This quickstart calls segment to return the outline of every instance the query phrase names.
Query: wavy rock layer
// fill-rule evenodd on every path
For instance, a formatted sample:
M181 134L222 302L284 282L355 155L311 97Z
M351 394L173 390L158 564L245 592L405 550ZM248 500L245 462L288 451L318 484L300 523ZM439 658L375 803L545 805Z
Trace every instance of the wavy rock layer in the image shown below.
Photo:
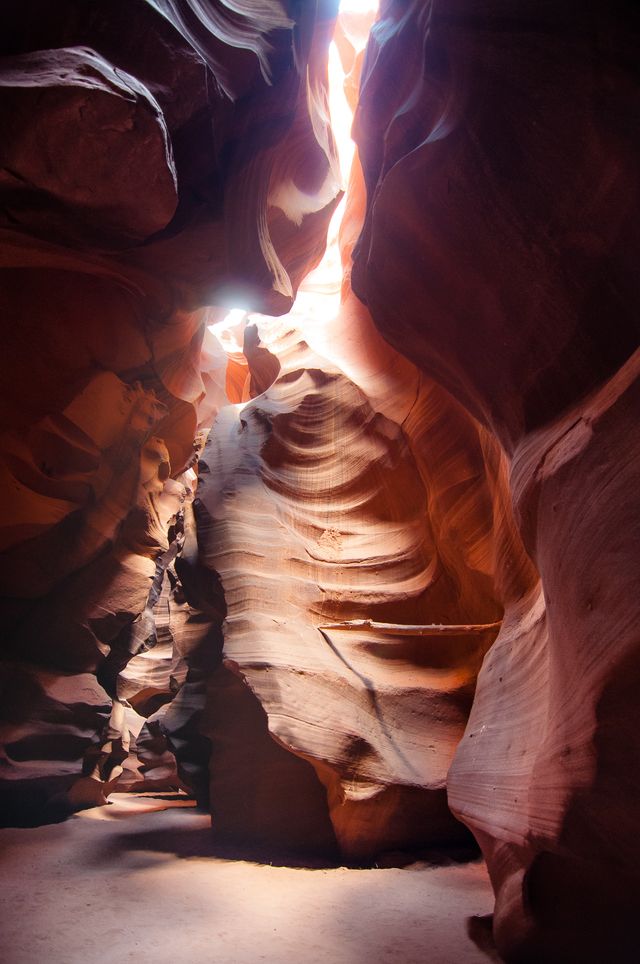
M259 399L221 412L203 454L198 498L200 554L203 564L220 574L228 609L224 630L223 668L211 683L207 717L213 747L211 797L214 829L235 839L270 845L327 847L326 806L342 854L364 860L381 851L449 842L465 838L446 807L445 778L472 702L477 671L498 627L502 609L493 592L497 536L504 523L494 518L491 471L501 473L500 453L487 437L484 452L478 427L448 395L430 384L421 385L404 427L375 410L360 389L335 366L309 350L285 321L269 345L283 365L276 383ZM437 466L429 459L446 433L452 448ZM314 791L309 762L326 788L327 798ZM458 527L467 534L454 551L449 548L451 532ZM287 787L307 785L305 807ZM265 742L267 730L283 750ZM251 695L230 674L243 679Z
M302 278L320 259L339 190L336 151L327 124L326 51L336 4L177 0L24 0L5 4L9 27L0 36L0 306L4 321L0 389L0 560L4 656L3 801L27 800L30 820L100 801L123 766L126 779L186 780L204 801L210 752L212 804L220 837L340 850L352 858L459 837L444 794L484 847L496 893L495 935L501 953L513 961L634 961L638 881L638 555L638 140L637 13L631 2L546 4L531 0L384 0L363 64L361 21L345 19L336 38L351 104L364 69L355 126L359 146L342 233L342 308L325 328L302 316L303 336L278 328L228 361L204 329L235 303L276 315L289 311ZM255 401L224 411L209 442L193 518L189 504L195 433L209 427L222 403Z
M326 52L336 4L300 5L297 14L281 3L147 3L142 0L46 3L29 0L6 5L0 50L0 308L4 322L0 376L0 476L3 488L0 524L1 619L8 675L41 665L63 674L99 671L119 707L128 701L146 710L184 683L180 641L199 611L172 612L171 654L159 600L150 598L172 538L167 532L191 486L173 482L195 460L194 436L226 402L227 358L204 326L222 317L231 298L277 313L289 309L301 277L323 254L327 224L338 197L333 141L325 118ZM130 715L117 710L106 744L120 743L118 767L134 747ZM187 695L205 685L186 674L184 705L166 725L181 732L198 713ZM148 768L154 768L149 727L141 735ZM201 765L204 737L194 732L194 767ZM81 741L76 741L78 773L82 755ZM154 640L155 658L142 653ZM175 750L189 762L191 750Z
M23 663L4 662L0 667L0 691L2 695L3 718L0 729L2 775L3 781L1 796L3 820L13 825L26 826L46 820L51 821L63 819L74 809L66 792L78 778L78 763L95 742L96 733L103 730L111 708L109 698L92 674L63 674Z
M496 892L495 934L500 952L513 961L632 960L636 957L634 896L639 891L636 823L640 819L635 700L632 681L638 678L637 594L631 585L638 572L637 289L638 223L638 84L633 55L638 25L633 5L458 3L386 3L367 52L356 126L368 195L365 228L356 250L352 281L385 338L446 387L495 434L511 457L511 498L522 537L541 577L504 587L505 623L481 670L472 715L449 776L449 803L482 843Z

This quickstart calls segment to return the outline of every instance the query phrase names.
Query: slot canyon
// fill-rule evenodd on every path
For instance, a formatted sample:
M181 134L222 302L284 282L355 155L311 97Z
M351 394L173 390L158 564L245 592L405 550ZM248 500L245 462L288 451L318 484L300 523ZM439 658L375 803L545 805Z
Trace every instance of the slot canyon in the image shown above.
M117 960L300 964L512 962L516 964L633 964L640 959L640 270L640 6L629 0L169 0L5 0L0 35L1 571L0 770L1 960L6 964L99 964Z

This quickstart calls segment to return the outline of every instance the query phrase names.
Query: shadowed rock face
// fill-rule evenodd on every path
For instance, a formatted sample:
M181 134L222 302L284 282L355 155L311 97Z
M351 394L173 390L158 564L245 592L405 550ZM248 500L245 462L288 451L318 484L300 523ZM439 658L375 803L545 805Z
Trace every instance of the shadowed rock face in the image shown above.
M6 4L0 63L0 302L3 330L0 390L0 568L3 590L3 795L18 822L55 818L103 797L123 765L122 784L188 785L210 802L219 838L293 849L318 848L366 861L379 852L460 840L466 823L482 846L496 891L495 938L505 959L524 962L634 961L638 881L638 574L640 463L638 444L638 18L633 3L385 0L363 59L357 18L343 21L336 39L352 107L363 71L354 129L359 147L340 236L343 269L341 309L324 329L306 317L245 329L244 350L228 358L205 329L234 305L281 316L324 251L328 222L340 195L334 145L326 120L326 52L336 4L170 0L26 1ZM194 439L219 413L204 453L195 503ZM84 780L69 791L84 758Z
M163 751L153 734L159 712L186 767L202 765L204 738L184 731L199 712L205 676L219 657L219 628L224 602L212 617L207 590L186 600L171 557L184 547L172 526L190 500L193 479L182 474L193 462L197 426L209 426L220 404L225 404L226 356L204 327L223 315L230 300L276 313L289 309L300 280L324 252L327 223L339 195L332 137L323 115L327 50L336 4L239 3L148 3L143 0L85 3L67 0L55 5L36 1L6 4L0 50L0 306L4 336L0 378L0 476L4 493L0 515L0 564L6 685L28 673L98 674L113 699L141 710L151 723L141 735L146 771L162 770ZM60 775L59 757L42 749L44 737L29 741L24 729L38 722L28 709L18 738L9 725L4 774L19 782L30 748L52 764L40 772ZM58 723L70 774L97 731L79 719L81 700L69 703L65 731L60 714L51 716L51 739ZM183 684L184 694L170 712L161 706ZM121 724L113 718L107 728L110 746Z
M638 293L633 254L638 245L636 139L637 90L630 53L635 22L631 4L563 4L561 10L535 2L515 5L497 2L443 4L437 2L384 5L385 13L373 31L365 65L355 127L368 193L367 216L355 257L353 283L386 338L435 376L492 428L510 452L524 434L550 421L616 371L637 346L638 329L632 306ZM390 71L403 79L397 86L385 83Z
M368 195L365 227L356 250L352 281L384 336L448 389L495 434L510 457L510 496L525 545L539 571L541 584L503 597L506 609L502 629L483 666L469 723L448 777L449 800L454 812L472 828L484 850L496 892L495 934L501 953L516 961L633 960L636 897L639 890L637 836L633 829L640 816L636 711L632 680L638 681L638 485L638 249L638 143L637 12L632 4L488 3L385 3L366 56L356 126Z

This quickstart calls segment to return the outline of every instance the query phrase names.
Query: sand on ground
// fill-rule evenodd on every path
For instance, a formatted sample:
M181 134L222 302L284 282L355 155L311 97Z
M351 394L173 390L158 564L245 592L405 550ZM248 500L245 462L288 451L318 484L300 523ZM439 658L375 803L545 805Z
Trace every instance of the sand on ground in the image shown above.
M187 799L113 794L114 804L76 815L64 823L36 828L0 830L0 959L3 964L113 964L130 961L158 964L341 964L484 964L490 959L467 935L468 918L490 914L494 901L483 862L437 867L417 862L403 869L298 868L211 857L210 817L194 810Z

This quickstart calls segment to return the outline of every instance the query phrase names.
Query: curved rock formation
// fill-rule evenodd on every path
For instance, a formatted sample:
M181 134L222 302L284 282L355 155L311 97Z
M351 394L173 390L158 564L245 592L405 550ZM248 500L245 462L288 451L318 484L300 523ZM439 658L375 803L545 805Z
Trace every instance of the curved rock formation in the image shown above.
M445 777L471 705L477 670L500 625L503 593L523 591L536 577L521 545L506 494L505 462L495 441L452 398L381 341L365 308L350 293L348 262L364 215L362 181L356 160L340 232L341 256L330 244L323 264L303 285L291 315L278 324L257 318L264 358L278 358L280 370L275 384L250 403L246 387L236 396L242 404L219 413L202 459L197 512L201 562L220 576L227 604L223 665L210 680L205 725L212 744L211 799L214 831L222 838L274 848L329 848L334 835L344 856L364 861L383 851L446 843L465 838L447 811ZM361 68L356 46L364 39L353 26L339 39L343 63L352 76ZM245 352L251 373L265 389L277 370L265 377L262 359L245 333Z
M630 2L384 0L365 54L366 17L342 17L331 57L342 65L359 150L351 169L330 131L326 56L337 3L275 0L61 0L6 3L9 27L0 38L0 302L4 340L0 372L0 560L3 632L2 798L16 823L61 818L74 808L103 801L114 781L191 787L204 804L209 790L218 837L301 850L311 845L363 861L382 851L462 839L464 821L483 847L496 893L495 938L505 959L524 962L635 961L639 800L635 690L640 669L637 627L638 518L638 139L637 12ZM330 221L341 197L341 169L349 184L341 226ZM193 502L194 464L212 425ZM289 316L276 323L250 312Z
M290 307L300 279L323 255L327 224L339 195L333 140L324 115L326 55L336 4L304 5L291 12L285 3L211 4L110 0L88 5L67 0L55 6L31 0L5 9L10 28L0 38L0 209L0 296L4 345L0 391L2 506L0 560L4 652L11 660L8 679L37 667L64 674L99 670L113 697L145 708L151 657L135 656L157 636L158 617L152 597L170 552L168 528L188 490L173 481L194 462L196 429L209 426L225 396L227 358L205 326L222 318L230 298L279 313ZM157 699L171 687L165 673L155 674ZM5 760L5 776L20 778L10 754ZM79 770L84 743L77 740Z
M297 779L311 785L309 770L266 747L267 728L279 745L311 764L327 789L329 814L342 853L353 859L369 859L382 851L438 844L465 838L446 810L445 777L470 709L478 666L499 628L502 609L495 586L501 551L514 563L519 542L504 499L504 474L498 447L448 395L431 383L414 378L412 398L401 424L375 410L360 388L327 359L311 351L286 319L262 333L282 367L274 386L252 402L226 409L218 417L202 457L198 499L200 559L220 575L228 608L224 629L224 666L210 684L207 713L212 744L211 797L214 830L225 836L269 846L326 846L326 800L316 792L304 805L287 788ZM377 382L379 397L391 396L394 367L382 374L360 357L357 378ZM229 675L239 675L257 700L256 708Z
M636 595L630 587L637 569L637 355L638 149L638 83L632 51L638 24L631 5L567 4L434 3L385 4L366 56L356 129L367 187L367 214L353 269L354 285L385 337L447 388L496 435L510 457L511 495L522 537L541 577L501 596L507 608L502 630L483 666L471 718L449 776L449 801L483 846L496 892L495 936L502 954L516 961L633 960L638 857L633 826L640 815L637 774L627 763L636 753L635 701L629 684L638 671ZM390 72L402 82L389 86Z

